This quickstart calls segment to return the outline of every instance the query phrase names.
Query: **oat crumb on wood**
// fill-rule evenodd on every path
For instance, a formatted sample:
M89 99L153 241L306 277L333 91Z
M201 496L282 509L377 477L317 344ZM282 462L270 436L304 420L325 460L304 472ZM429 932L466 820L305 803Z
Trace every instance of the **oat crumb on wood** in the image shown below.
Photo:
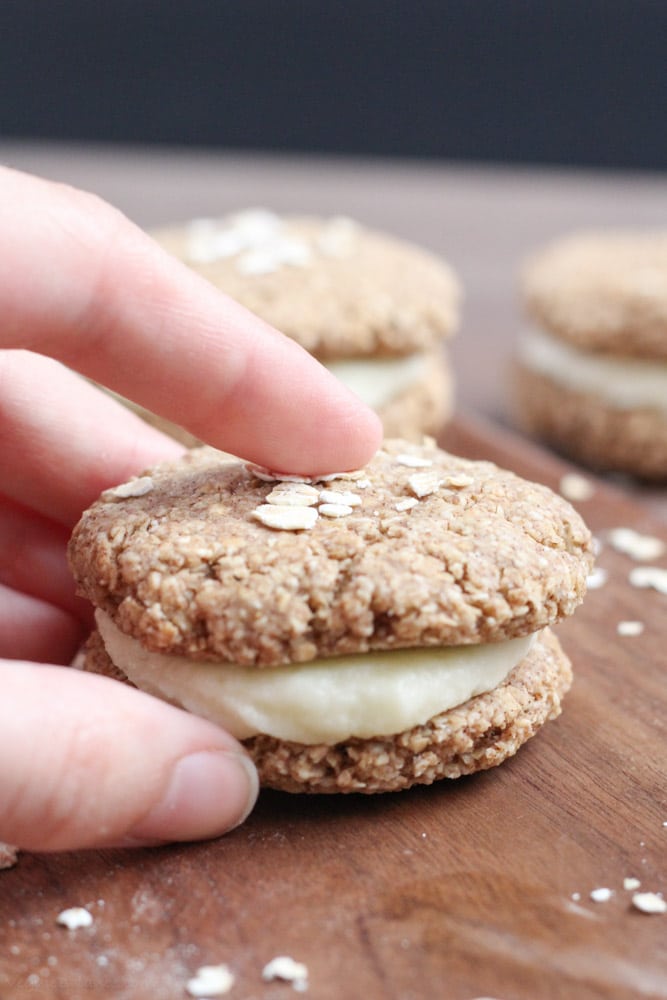
M660 894L651 892L636 892L632 897L632 905L637 909L646 914L663 914L667 913L667 902Z
M11 845L6 843L0 842L0 870L8 869L14 866L17 861L18 849Z
M265 965L261 977L266 981L280 980L291 983L296 990L303 991L307 988L308 980L308 969L306 965L298 962L289 956L277 956Z
M91 926L93 923L93 918L90 912L84 907L72 907L64 910L59 913L56 919L56 923L70 930L74 930Z
M196 998L211 998L226 995L231 989L235 981L235 977L227 965L223 963L215 966L202 966L196 971L195 976L186 983L186 990L189 995Z

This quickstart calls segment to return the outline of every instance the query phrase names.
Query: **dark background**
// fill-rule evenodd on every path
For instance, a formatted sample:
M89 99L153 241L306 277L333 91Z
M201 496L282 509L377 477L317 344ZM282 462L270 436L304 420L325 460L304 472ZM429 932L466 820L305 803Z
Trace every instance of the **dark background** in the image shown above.
M220 148L331 152L480 161L538 163L650 169L667 169L667 0L323 0L0 0L0 137L190 144Z

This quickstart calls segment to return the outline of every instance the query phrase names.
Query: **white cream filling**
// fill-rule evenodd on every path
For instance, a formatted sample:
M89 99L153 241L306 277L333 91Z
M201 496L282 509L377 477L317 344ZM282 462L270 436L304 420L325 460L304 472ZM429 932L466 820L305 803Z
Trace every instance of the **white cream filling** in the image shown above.
M169 700L224 727L240 740L259 733L304 744L333 744L351 737L367 738L401 733L498 686L527 653L535 636L482 645L397 650L320 659L301 664L262 669L225 664L195 662L179 656L149 652L138 641L122 633L105 613L96 611L97 624L110 658L136 686Z
M631 409L646 407L667 411L667 363L630 357L623 359L580 350L538 329L528 329L521 338L518 347L519 358L526 367L574 391L596 395L619 409Z
M429 355L422 353L417 353L404 357L361 360L355 359L324 362L325 366L331 372L371 408L377 410L426 376L429 368Z

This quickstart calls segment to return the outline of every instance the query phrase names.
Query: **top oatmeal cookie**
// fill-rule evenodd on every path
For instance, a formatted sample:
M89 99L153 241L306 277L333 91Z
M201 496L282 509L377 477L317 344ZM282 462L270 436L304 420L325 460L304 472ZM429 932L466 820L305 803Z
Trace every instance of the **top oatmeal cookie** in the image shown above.
M640 232L605 232L576 234L553 243L534 256L524 270L522 286L527 314L546 330L580 348L615 355L667 359L667 231Z
M453 333L458 323L460 288L457 278L445 262L421 248L367 228L347 218L326 219L303 216L280 216L258 209L214 219L199 219L183 225L155 230L151 235L166 249L226 293L323 360L403 355L432 348Z
M456 458L428 442L420 446L398 440L386 442L363 471L308 481L283 477L227 457L211 448L195 449L176 462L161 464L127 485L107 491L82 517L73 534L68 554L80 591L111 617L118 627L150 649L195 658L268 666L360 651L495 641L531 633L571 613L581 600L592 561L590 535L580 517L564 499L492 464Z

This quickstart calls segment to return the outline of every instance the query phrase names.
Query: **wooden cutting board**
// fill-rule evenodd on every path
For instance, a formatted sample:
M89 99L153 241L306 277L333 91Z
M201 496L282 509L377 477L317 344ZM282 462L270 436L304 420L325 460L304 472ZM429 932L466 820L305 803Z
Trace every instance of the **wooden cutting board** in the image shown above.
M228 963L237 978L229 997L247 1000L281 1000L295 994L290 984L262 982L261 968L281 953L307 964L310 974L308 995L319 1000L411 1000L493 998L500 1000L667 998L667 915L647 915L634 909L623 878L640 878L642 890L667 892L667 651L667 596L628 584L632 560L604 545L598 562L609 574L606 586L590 592L582 608L558 633L575 666L576 679L562 715L502 767L473 777L389 796L311 798L266 792L246 826L213 843L134 852L104 851L51 856L22 855L16 868L0 873L0 999L184 998L186 981L200 965ZM485 457L556 488L567 466L539 449L486 425L460 419L447 433L444 444L470 457ZM639 504L600 482L591 499L578 505L597 535L621 525L667 538L667 530ZM68 932L54 922L59 911L73 905L87 906L95 920L90 928ZM620 637L617 622L639 619L646 626L640 636ZM589 893L600 886L614 890L608 902L592 902Z

